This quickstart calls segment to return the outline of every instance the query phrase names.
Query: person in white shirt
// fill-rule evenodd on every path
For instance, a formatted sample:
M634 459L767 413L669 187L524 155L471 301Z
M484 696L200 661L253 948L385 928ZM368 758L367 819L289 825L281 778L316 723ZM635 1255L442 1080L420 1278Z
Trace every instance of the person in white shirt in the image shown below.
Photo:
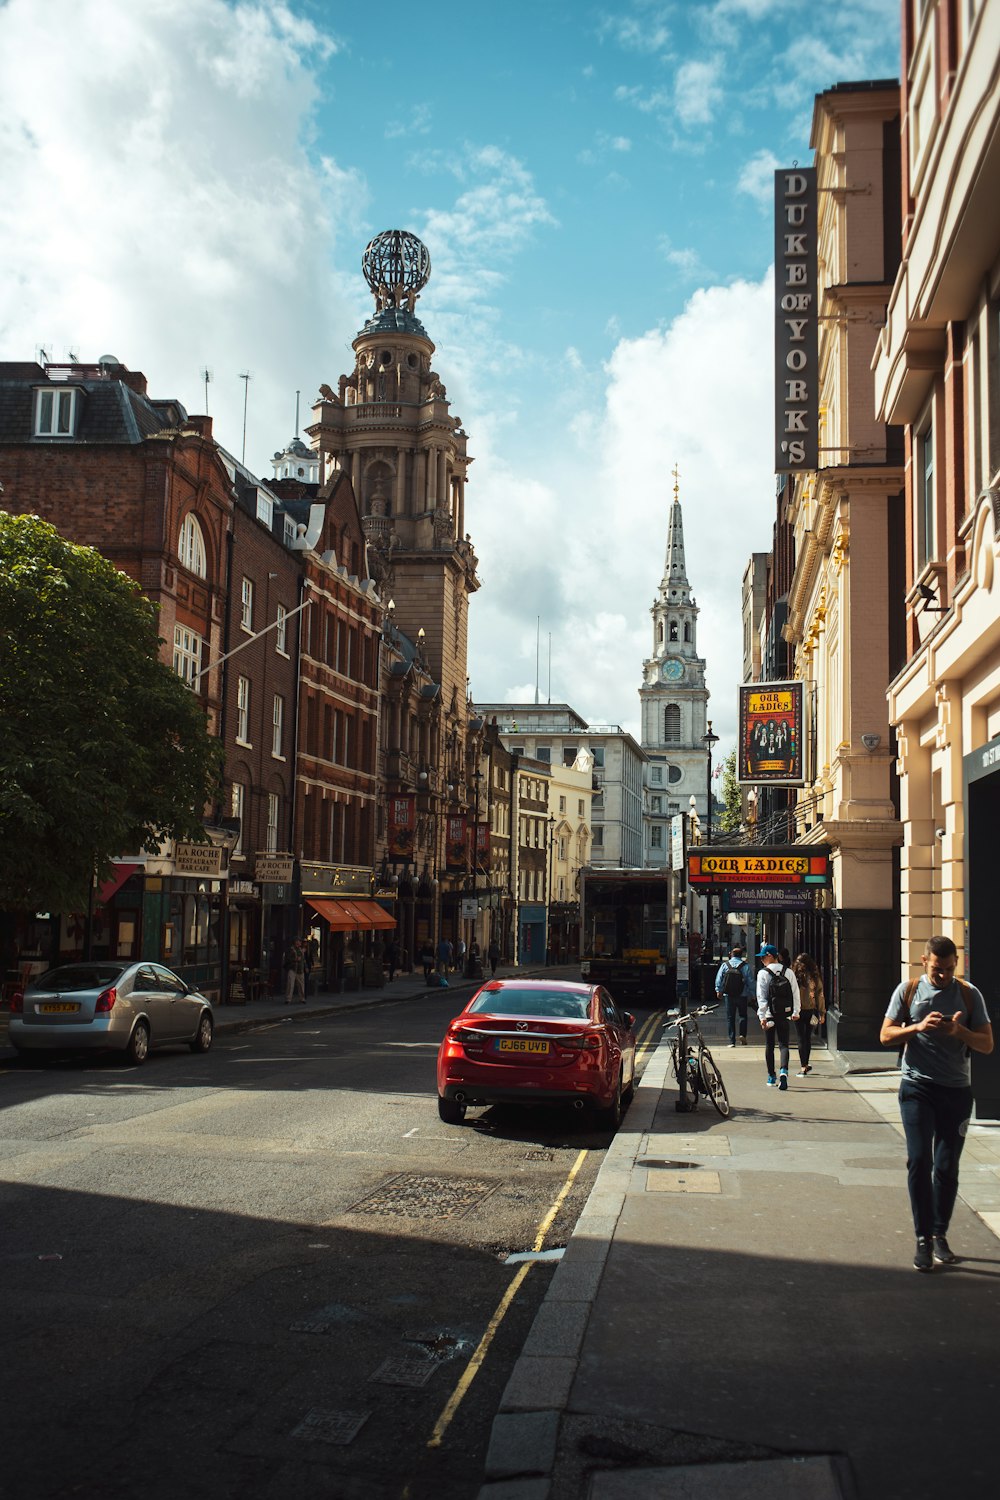
M795 976L789 965L782 962L776 947L771 944L764 944L757 955L763 966L758 974L756 988L758 1017L765 1035L765 1057L767 1069L767 1086L787 1090L790 1032L790 1022L800 1015L800 996ZM779 1070L775 1072L775 1042L779 1049Z

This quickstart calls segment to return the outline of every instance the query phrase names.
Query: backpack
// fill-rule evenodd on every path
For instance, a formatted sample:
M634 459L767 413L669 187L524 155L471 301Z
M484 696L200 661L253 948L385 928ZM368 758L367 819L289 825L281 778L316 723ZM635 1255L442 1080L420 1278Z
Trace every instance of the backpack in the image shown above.
M744 988L743 962L735 966L730 964L723 979L722 990L725 997L737 998L743 995Z
M794 1009L794 1001L790 982L787 978L787 967L782 967L779 974L769 968L768 1010L774 1021L790 1019Z

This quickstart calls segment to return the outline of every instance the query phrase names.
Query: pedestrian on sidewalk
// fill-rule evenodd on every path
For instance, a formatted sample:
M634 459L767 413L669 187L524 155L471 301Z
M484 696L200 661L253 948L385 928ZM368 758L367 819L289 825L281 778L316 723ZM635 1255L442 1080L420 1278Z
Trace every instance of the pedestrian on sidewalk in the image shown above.
M457 970L460 974L464 972L465 966L466 944L463 937L458 937L457 944L455 950L455 965Z
M284 963L287 978L285 1004L290 1005L294 1002L297 991L299 1003L305 1003L305 951L301 938L295 937L286 952Z
M435 952L432 940L428 938L422 943L419 956L423 969L425 984L430 984L435 962Z
M393 939L386 946L385 962L388 973L388 981L392 983L396 971L399 966L400 960L400 952L398 943Z
M800 1067L797 1077L806 1077L811 1071L810 1057L813 1038L824 1022L826 1013L825 993L819 968L814 959L807 953L801 952L796 956L792 968L798 987L800 999L800 1013L795 1019Z
M437 946L437 961L439 973L443 976L447 976L453 965L453 949L451 941L442 935Z
M767 1071L767 1086L787 1090L790 1034L790 1021L800 1010L799 992L793 971L780 960L778 950L773 944L763 944L757 956L761 959L763 966L757 977L756 989L758 1018L765 1035L765 1056ZM777 1075L775 1069L775 1043L779 1049L779 1069Z
M715 978L715 991L718 1000L725 1002L730 1048L737 1045L737 1019L740 1045L747 1045L748 1004L754 993L754 982L750 967L745 960L743 947L738 945L731 949L729 957L722 961Z
M489 943L487 953L491 971L491 976L495 977L500 957L500 948L496 937L492 937Z
M916 1240L913 1268L924 1273L957 1259L948 1246L947 1234L958 1190L960 1158L973 1104L970 1051L986 1055L993 1051L993 1033L983 996L977 988L956 977L957 947L948 936L929 937L922 960L924 973L919 979L899 984L893 993L879 1034L882 1045L896 1047L905 1044L898 1097L907 1150L908 1186Z

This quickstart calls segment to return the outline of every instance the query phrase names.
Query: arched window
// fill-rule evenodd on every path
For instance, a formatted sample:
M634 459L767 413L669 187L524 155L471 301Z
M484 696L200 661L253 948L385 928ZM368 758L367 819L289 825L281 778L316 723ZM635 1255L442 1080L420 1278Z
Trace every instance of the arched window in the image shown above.
M178 546L178 553L180 564L200 577L206 577L206 554L203 535L199 524L193 513L188 513L185 517L181 528Z
M691 628L690 623L685 623L684 630L684 639L685 643L690 643L692 638L691 633Z
M678 626L676 620L671 620L669 626L669 638L671 642L678 642Z
M679 743L681 739L681 712L679 704L666 704L664 711L664 743Z

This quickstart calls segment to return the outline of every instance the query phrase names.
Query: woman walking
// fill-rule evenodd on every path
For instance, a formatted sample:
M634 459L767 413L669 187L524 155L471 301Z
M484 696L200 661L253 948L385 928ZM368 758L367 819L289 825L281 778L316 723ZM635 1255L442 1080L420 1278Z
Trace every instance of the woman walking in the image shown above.
M809 954L802 952L796 956L792 968L798 984L800 999L800 1007L795 1019L800 1067L797 1077L807 1077L811 1071L810 1057L814 1028L818 1031L825 1021L826 1007L822 978L818 966Z

